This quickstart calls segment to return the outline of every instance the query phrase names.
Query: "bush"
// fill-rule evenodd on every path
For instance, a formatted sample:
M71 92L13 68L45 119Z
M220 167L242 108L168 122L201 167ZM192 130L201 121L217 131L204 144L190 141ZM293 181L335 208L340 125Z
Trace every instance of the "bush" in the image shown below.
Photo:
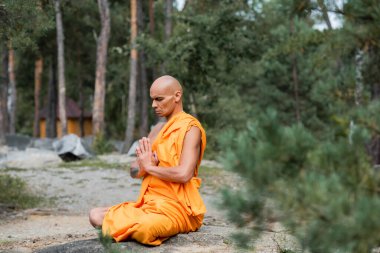
M342 252L365 253L378 246L380 241L380 220L378 216L378 211L380 207L380 198L379 193L380 177L372 167L371 161L365 149L369 136L366 129L356 126L349 135L342 135L340 128L331 125L329 133L317 135L301 125L284 126L278 120L277 113L270 110L255 122L249 125L246 131L237 135L231 133L223 139L226 148L225 161L226 166L238 173L246 180L244 189L234 191L224 190L224 205L229 207L230 219L241 227L250 226L252 233L248 236L257 235L263 230L268 219L275 219L287 226L298 239L303 248L316 253Z
M9 205L16 208L30 208L35 206L41 202L42 198L35 195L31 193L26 184L22 179L8 175L3 174L2 176L0 173L0 203L4 204L8 206Z
M104 135L100 134L95 137L92 147L94 151L97 155L108 153L114 151L114 148L110 141L105 138Z

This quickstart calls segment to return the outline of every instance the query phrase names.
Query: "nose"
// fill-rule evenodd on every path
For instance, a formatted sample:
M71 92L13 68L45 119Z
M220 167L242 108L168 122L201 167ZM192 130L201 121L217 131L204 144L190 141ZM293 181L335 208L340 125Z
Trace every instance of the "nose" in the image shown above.
M152 105L153 108L156 108L157 107L156 102L157 101L153 100Z

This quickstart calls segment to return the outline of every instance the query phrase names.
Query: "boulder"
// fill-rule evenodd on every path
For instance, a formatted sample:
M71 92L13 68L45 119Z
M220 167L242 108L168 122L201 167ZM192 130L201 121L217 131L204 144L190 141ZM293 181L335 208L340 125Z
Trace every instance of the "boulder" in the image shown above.
M6 137L6 144L7 146L16 148L19 150L25 150L29 145L31 141L31 138L27 136L16 134L7 134Z
M85 145L79 137L73 134L63 136L61 139L53 142L53 147L54 149L61 158L63 160L67 162L72 161L79 160L92 157L92 155L89 150L85 148Z
M16 150L12 150L7 153L6 157L0 158L0 167L17 168L22 168L26 169L35 168L42 168L54 166L58 165L62 161L56 153L52 151L35 149L31 148L27 148L26 150L22 151Z
M105 253L105 251L98 239L92 239L90 240L86 240L76 241L68 243L61 245L52 246L47 248L36 251L34 252L39 253Z
M135 152L137 147L138 147L139 144L138 141L137 141L133 142L133 143L127 153L127 156L136 156Z
M53 144L53 143L55 140L56 139L46 138L37 138L32 140L29 146L30 148L34 148L42 150L47 150L54 151Z

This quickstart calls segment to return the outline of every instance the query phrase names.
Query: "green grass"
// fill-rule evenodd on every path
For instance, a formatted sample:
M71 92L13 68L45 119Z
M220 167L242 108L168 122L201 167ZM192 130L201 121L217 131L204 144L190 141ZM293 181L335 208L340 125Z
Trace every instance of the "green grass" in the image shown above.
M5 167L7 168L2 168L1 171L4 172L19 172L25 171L29 170L24 168L10 167Z
M26 182L19 178L4 174L0 174L0 203L14 207L18 209L31 208L36 206L41 203L45 199L32 193L27 186Z
M203 166L200 166L198 170L199 172L199 177L203 177L216 176L222 176L223 170L224 169L219 168Z
M59 166L61 168L74 168L89 167L93 168L112 169L125 169L126 167L126 165L125 164L115 163L108 163L98 159L85 159L87 160L83 160L65 163L60 163Z
M203 166L202 165L199 169L199 176L202 180L202 184L208 188L209 189L213 189L213 191L215 191L219 189L223 184L225 175L223 169L219 168Z

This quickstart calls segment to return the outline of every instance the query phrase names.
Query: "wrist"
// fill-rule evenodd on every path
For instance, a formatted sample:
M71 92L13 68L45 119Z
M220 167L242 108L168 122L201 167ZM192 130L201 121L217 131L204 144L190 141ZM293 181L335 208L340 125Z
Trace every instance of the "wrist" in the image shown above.
M152 171L152 169L154 166L149 164L149 166L148 164L145 168L145 171L148 173Z

